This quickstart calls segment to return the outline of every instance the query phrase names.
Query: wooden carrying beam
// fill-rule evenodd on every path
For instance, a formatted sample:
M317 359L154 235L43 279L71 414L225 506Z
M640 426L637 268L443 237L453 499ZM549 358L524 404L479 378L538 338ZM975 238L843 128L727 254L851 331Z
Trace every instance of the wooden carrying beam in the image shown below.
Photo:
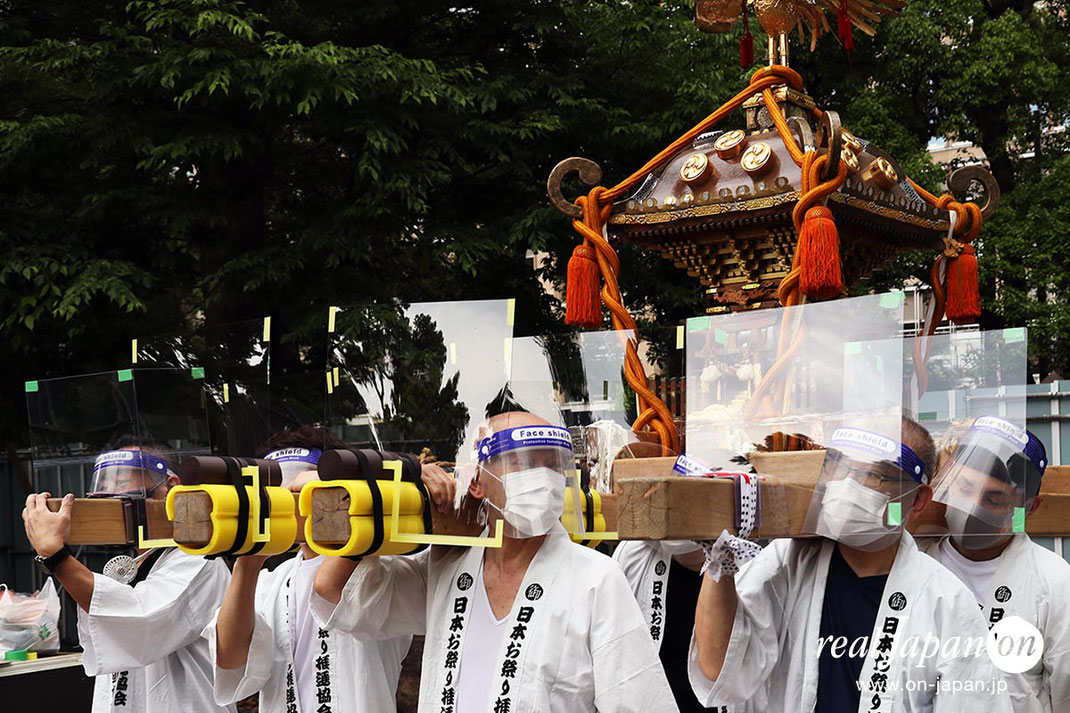
M117 499L84 499L76 499L72 509L71 530L68 542L71 546L94 545L120 545L133 546L137 544L136 516L131 506ZM173 539L178 543L196 548L202 547L210 541L213 533L211 519L211 497L202 492L176 493L174 507L175 521L167 520L164 501L152 499L145 502L148 525L148 539ZM350 535L349 496L343 487L318 489L313 495L313 535L317 542L338 546L348 541ZM432 513L432 532L441 535L479 535L482 528L476 523L474 507L468 506L468 512ZM298 515L297 543L304 543L304 518ZM54 498L48 501L49 510L58 511L62 499ZM610 521L612 506L603 499L603 515Z
M71 514L71 528L68 544L75 546L92 545L137 545L136 515L131 504L117 499L103 498L81 498L75 500ZM152 499L145 501L147 525L147 538L172 538L172 523L166 518L164 500ZM54 512L59 510L62 499L52 498L48 500L48 508Z
M686 477L671 475L674 458L617 459L613 466L613 479L619 513L618 531L621 539L716 539L724 529L734 533L734 485L726 478ZM762 524L753 536L757 538L791 537L800 535L824 456L824 451L801 451L797 452L751 454L751 461L761 479ZM1040 507L1026 521L1026 533L1037 537L1070 536L1070 466L1048 467L1042 482ZM915 535L937 534L944 526L943 506L933 502L909 528Z
M131 505L117 499L83 499L75 499L72 511L69 544L73 546L94 545L117 545L136 546L138 542L136 515ZM150 539L172 539L181 544L196 548L202 547L209 543L212 535L211 510L211 497L202 492L184 492L175 495L175 519L173 523L166 518L165 503L162 499L150 499L145 501L148 530L146 537ZM304 542L303 527L304 518L298 515L297 542ZM62 500L54 498L48 501L49 510L58 511Z

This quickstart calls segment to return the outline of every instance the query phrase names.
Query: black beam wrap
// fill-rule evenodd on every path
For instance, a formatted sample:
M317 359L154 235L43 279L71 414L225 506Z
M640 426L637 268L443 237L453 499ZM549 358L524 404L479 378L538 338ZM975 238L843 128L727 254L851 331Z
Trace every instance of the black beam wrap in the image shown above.
M594 499L590 493L589 486L582 488L582 494L585 504L585 532L592 532L595 527ZM584 546L588 546L592 540L587 539L579 543Z
M244 486L243 477L241 471L241 464L236 458L225 456L221 458L226 465L229 478L236 489L238 500L237 524L234 541L228 549L216 555L208 555L209 558L226 555L235 555L244 543L248 532L248 520L250 508L250 500Z
M228 471L223 456L190 456L182 459L179 475L181 483L185 485L232 484L232 479ZM268 486L281 486L282 482L281 468L277 462L273 460L250 458L242 458L243 463L248 466L255 465L260 468L260 481Z
M380 455L374 451L359 450L354 452L359 464L359 472L368 485L372 500L372 511L374 529L372 543L365 551L355 556L356 559L369 555L375 552L382 546L384 538L384 515L382 495L374 473L381 472L381 456L379 462L379 468L373 470L370 457L376 457Z
M137 546L139 542L138 524L143 524L146 529L146 533L148 536L147 517L144 502L139 509L135 504L135 500L128 498L120 498L123 508L124 523L126 531L127 545Z
M414 482L423 501L423 524L425 534L431 534L433 525L431 513L432 503L425 484L419 478ZM422 551L428 547L428 543L420 543L411 553L413 554Z

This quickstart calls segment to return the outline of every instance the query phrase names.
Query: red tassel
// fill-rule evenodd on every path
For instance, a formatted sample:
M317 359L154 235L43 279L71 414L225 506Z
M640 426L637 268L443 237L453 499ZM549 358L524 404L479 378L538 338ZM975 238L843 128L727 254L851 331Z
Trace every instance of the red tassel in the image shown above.
M746 69L752 65L754 61L754 42L753 37L749 30L746 0L742 0L743 34L740 41L740 61L742 68Z
M833 298L842 293L844 286L839 255L840 241L832 213L827 207L816 206L807 210L797 241L798 264L801 269L799 287L801 293L809 299L820 300Z
M565 320L567 324L580 326L589 329L596 329L601 326L602 321L600 287L600 275L595 250L581 243L574 250L567 267L566 300L566 313Z
M976 322L981 317L981 302L979 290L978 264L973 245L966 244L958 257L950 261L948 266L946 312L947 317L957 324L968 324Z
M838 10L838 35L848 55L854 49L853 36L853 30L848 11L847 0L841 0Z

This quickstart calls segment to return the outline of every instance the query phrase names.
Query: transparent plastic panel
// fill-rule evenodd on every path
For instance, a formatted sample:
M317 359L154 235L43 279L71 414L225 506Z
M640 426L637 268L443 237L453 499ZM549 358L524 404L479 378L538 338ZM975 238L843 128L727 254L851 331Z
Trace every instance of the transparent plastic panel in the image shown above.
M57 469L80 469L88 493L103 496L152 497L168 474L178 474L183 457L210 454L211 444L202 382L184 369L134 369L28 382L26 396L36 482L48 482Z
M842 361L842 388L843 410L839 425L825 443L826 451L802 531L803 535L821 536L860 550L878 550L896 545L912 512L920 488L927 480L922 447L925 439L903 429L901 393L902 375L902 342L899 338L879 341L845 343Z
M435 461L454 463L472 461L481 422L498 411L505 397L512 332L512 300L483 300L439 303L417 303L404 310L336 308L330 322L330 352L326 376L328 387L328 424L333 433L352 446L422 454Z
M855 395L844 391L858 387L846 378L843 371L848 351L864 343L897 338L901 329L902 293L889 293L776 309L734 313L688 319L686 337L686 451L712 467L721 467L736 457L754 451L782 452L822 448L845 421L845 407L863 409L870 394L883 408L885 396L861 388ZM891 371L902 364L901 355L885 366Z
M138 338L133 345L137 365L182 369L201 379L208 397L208 409L216 455L252 457L259 445L273 433L271 394L271 318L257 319L205 327L192 334L172 334Z
M1027 332L1023 327L989 331L970 331L910 339L906 350L911 370L903 385L915 418L929 429L936 442L941 465L933 484L933 499L944 507L944 522L927 523L921 534L950 535L955 546L964 550L983 550L998 546L1014 533L1024 531L1024 520L1038 490L1048 458L1040 441L1026 431Z

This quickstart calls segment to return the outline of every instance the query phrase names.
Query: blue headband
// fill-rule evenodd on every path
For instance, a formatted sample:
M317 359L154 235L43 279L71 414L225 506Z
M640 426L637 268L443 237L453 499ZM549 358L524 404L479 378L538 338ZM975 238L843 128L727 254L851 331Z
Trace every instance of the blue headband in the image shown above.
M113 467L125 467L140 468L162 477L172 474L165 459L158 457L146 452L137 450L115 450L105 452L99 455L94 462L93 471L95 473L100 470Z
M925 471L925 465L923 460L910 448L905 444L900 444L901 451L900 456L896 461L896 465L920 484L924 484L928 482L928 477Z
M897 454L896 441L876 433L860 429L844 427L835 429L829 447L839 450L863 452L894 463L899 469L920 484L928 483L924 462L911 448L900 442Z
M1024 449L1025 454L1036 467L1042 478L1047 465L1046 451L1041 441L1033 434L1027 431L1029 440Z
M313 465L317 465L322 453L321 449L311 448L290 447L276 450L266 455L264 459L273 460L279 463L296 462L301 462Z
M572 446L570 434L567 429L553 426L525 426L500 431L480 441L478 448L478 461L482 463L496 456L506 452L529 448L537 448L552 447L565 449L571 452Z

